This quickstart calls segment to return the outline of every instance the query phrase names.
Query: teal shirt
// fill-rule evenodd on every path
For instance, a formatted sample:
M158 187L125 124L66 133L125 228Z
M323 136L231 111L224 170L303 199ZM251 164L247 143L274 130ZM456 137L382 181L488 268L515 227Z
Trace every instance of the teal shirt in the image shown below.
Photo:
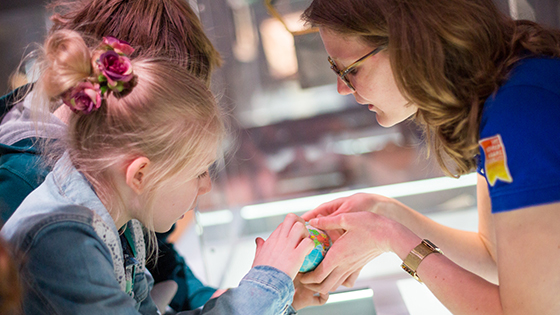
M41 158L39 153L35 146L38 138L26 138L9 145L0 142L0 227L6 222L29 193L39 186L39 184L43 182L49 170L41 166ZM0 122L10 110L15 102L29 91L32 85L30 84L17 89L6 95L0 97Z
M7 221L21 203L44 179L48 172L46 168L40 166L41 160L40 156L32 146L35 139L25 139L11 146L0 143L0 212L2 224Z

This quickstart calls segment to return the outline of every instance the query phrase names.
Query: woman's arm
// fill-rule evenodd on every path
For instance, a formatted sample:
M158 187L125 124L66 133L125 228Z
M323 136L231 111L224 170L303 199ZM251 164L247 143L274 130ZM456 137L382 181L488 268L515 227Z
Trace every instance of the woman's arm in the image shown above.
M560 270L554 267L560 259L560 230L557 225L560 220L560 203L555 203L494 214L496 230L496 243L500 287L486 282L460 268L441 255L429 255L420 265L417 272L432 292L454 314L560 314L560 299L557 293L560 286Z
M500 294L505 313L510 314L560 314L560 299L558 295L558 288L560 288L560 269L555 266L560 260L560 202L493 214L495 218L500 288Z
M560 219L560 203L515 210L494 215L496 223L497 255L499 270L500 286L487 281L479 276L459 266L446 256L439 254L428 255L420 264L417 271L419 277L442 303L454 314L558 314L560 310L560 300L557 296L557 289L560 285L560 271L553 267L555 262L560 260L560 230L556 227ZM420 243L422 238L400 223L373 213L363 211L332 216L311 220L311 224L324 229L342 229L346 231L362 230L361 250L367 255L375 256L383 252L395 252L403 261L410 251ZM337 240L344 246L357 240L349 241L351 234L345 233ZM346 257L335 251L333 257L345 261Z
M471 232L447 227L410 208L394 199L372 194L357 194L349 197L337 199L324 204L302 216L306 220L322 216L328 216L352 212L366 211L378 214L402 224L420 237L429 239L438 245L445 252L446 256L462 267L492 282L497 284L497 268L492 252L493 225L490 210L490 201L484 177L478 175L478 189L479 233ZM357 273L366 264L381 253L370 253L361 250L361 241L367 234L366 227L350 227L350 230L328 231L334 235L335 242L324 260L315 271L303 275L301 281L311 288L325 293L334 290L349 278ZM342 244L338 244L338 235L344 232L346 241Z

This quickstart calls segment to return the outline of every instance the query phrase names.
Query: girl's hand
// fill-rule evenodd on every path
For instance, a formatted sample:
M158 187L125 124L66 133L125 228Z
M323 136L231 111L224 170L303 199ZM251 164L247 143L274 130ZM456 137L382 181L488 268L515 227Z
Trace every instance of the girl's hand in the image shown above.
M293 300L292 306L296 311L309 306L314 306L321 305L325 304L328 299L329 295L315 292L304 286L300 281L301 276L304 274L299 273L294 280L295 294Z
M256 239L257 247L253 267L259 265L266 265L271 266L284 272L294 280L307 254L309 254L314 247L314 243L309 237L309 233L303 220L295 214L288 214L283 223L281 223L265 242L261 237Z

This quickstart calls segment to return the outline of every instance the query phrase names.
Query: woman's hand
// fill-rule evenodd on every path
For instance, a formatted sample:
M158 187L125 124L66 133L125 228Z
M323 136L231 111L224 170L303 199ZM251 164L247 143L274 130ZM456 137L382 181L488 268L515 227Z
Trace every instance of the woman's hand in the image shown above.
M329 295L327 294L321 294L309 289L300 282L300 279L303 274L299 273L294 280L295 293L293 301L292 306L296 311L309 306L314 306L321 305L325 304L328 299Z
M301 282L311 290L325 294L332 291L345 282L353 283L362 267L376 257L385 252L394 251L395 241L402 235L407 235L413 239L411 244L421 240L404 226L383 216L365 211L360 212L344 213L310 220L310 225L325 230L339 230L344 232L334 243L319 266L313 271L302 275Z
M403 206L398 203L394 199L379 195L363 193L358 193L347 197L339 198L322 204L316 208L302 215L302 217L306 222L317 217L341 214L342 213L365 211L373 212L379 214L385 215L384 214L391 211L395 206Z
M319 218L331 215L337 215L343 213L365 211L372 211L372 212L378 208L380 203L386 203L391 199L383 196L363 193L358 193L351 196L336 199L322 204L316 208L302 215L302 219L308 221L314 218ZM327 233L334 243L344 232L343 230L331 229Z
M358 212L362 211L373 212L379 214L388 214L393 212L398 207L405 206L390 198L379 195L362 193L358 193L351 196L340 198L327 202L301 216L306 221L316 218L338 215L343 213ZM362 268L369 260L362 262L354 262L357 264L352 268L345 271L344 274L348 276L343 279L339 279L334 285L335 290L340 284L348 287L352 287L357 279ZM334 228L326 231L334 243L346 232L342 229L335 229ZM318 281L308 274L303 281ZM316 278L318 273L313 273ZM315 285L311 283L306 283L309 285ZM334 279L335 275L331 277Z
M284 272L294 280L307 254L309 254L314 247L314 243L308 236L310 235L303 220L295 214L288 214L283 222L272 233L269 238L265 241L260 237L256 239L257 248L253 264L253 267L259 265L266 265L271 266Z

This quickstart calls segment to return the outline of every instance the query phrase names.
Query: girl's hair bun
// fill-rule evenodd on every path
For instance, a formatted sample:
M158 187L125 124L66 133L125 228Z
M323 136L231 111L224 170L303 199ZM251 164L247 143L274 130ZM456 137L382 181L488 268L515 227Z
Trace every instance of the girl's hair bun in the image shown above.
M77 85L88 77L91 73L91 52L81 36L77 32L66 30L60 30L49 36L44 45L44 52L45 60L42 83L44 92L51 98L56 98L66 91Z

